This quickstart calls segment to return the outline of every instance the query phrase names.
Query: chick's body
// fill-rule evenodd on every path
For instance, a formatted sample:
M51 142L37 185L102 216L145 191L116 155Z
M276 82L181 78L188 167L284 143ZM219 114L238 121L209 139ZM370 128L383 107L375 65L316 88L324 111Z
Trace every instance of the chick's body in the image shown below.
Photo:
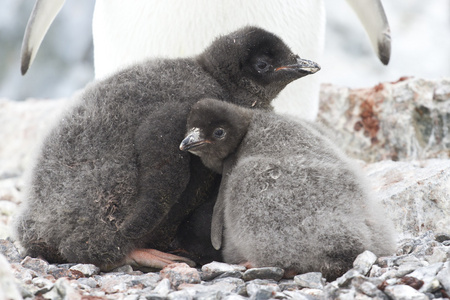
M295 64L300 61L277 36L255 27L246 27L227 36L220 37L199 56L188 59L153 60L125 69L104 80L91 84L81 95L45 139L32 172L25 205L16 222L17 236L29 255L34 256L40 255L51 261L94 263L105 269L125 263L134 263L138 265L162 267L173 260L160 260L154 265L142 251L130 258L130 253L139 248L153 248L166 251L179 224L190 211L208 198L214 189L218 176L202 166L198 158L190 159L189 155L178 150L179 141L183 136L187 114L191 105L203 97L216 97L249 107L270 108L270 101L290 82L307 74L300 68L292 72L276 72L278 66ZM271 67L260 70L254 60Z
M296 273L319 271L328 278L335 278L350 268L356 256L367 249L379 255L393 253L393 235L388 221L384 220L381 209L368 192L363 176L323 133L323 129L316 124L281 116L258 110L250 111L221 101L203 100L194 106L188 120L188 128L199 128L200 132L204 129L203 124L211 123L213 127L222 128L226 133L222 140L208 139L208 143L188 150L200 156L207 166L223 170L223 175L219 195L214 210L212 225L212 241L217 248L223 245L224 261L231 263L248 263L254 267L277 266ZM241 136L240 142L225 140L231 136ZM219 158L215 155L225 148L228 155L221 153ZM235 119L248 120L237 125ZM204 118L200 124L195 121Z

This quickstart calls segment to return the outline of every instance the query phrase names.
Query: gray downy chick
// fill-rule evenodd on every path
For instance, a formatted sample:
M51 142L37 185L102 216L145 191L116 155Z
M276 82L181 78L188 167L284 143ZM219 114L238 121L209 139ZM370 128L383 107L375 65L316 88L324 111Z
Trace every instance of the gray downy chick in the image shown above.
M364 178L350 160L346 158L323 132L319 125L300 120L296 120L259 110L251 110L218 100L204 99L195 104L190 111L187 124L188 132L179 147L201 157L205 165L223 176L212 219L211 239L214 247L223 249L224 260L229 263L244 263L253 267L277 266L286 270L286 274L292 274L319 271L329 280L336 278L352 267L352 263L356 256L365 250L369 250L378 255L392 254L394 250L393 228L378 205L367 192Z
M178 260L193 264L191 260L154 250L166 251L179 224L187 214L206 199L219 178L202 165L199 159L179 150L178 145L183 136L188 111L193 103L204 97L220 98L247 107L270 109L270 102L289 82L319 70L318 66L293 54L277 36L256 27L246 27L228 35L220 37L199 56L187 59L167 59L151 60L123 70L108 78L88 86L44 140L31 174L25 204L15 224L17 238L30 256L41 256L52 262L94 263L105 270L124 264L159 268Z

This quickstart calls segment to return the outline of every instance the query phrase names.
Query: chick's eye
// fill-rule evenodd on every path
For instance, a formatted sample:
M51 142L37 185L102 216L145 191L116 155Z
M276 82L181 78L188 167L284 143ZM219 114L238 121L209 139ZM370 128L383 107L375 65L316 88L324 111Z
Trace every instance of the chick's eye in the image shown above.
M256 61L255 65L254 65L257 72L259 73L263 73L268 71L270 66L270 64L266 61L262 59L260 59Z
M213 133L214 137L219 138L219 139L224 137L225 135L226 134L224 129L222 128L218 128L216 129L215 129Z
M265 69L267 67L267 63L265 62L258 62L257 64L257 68L261 69Z

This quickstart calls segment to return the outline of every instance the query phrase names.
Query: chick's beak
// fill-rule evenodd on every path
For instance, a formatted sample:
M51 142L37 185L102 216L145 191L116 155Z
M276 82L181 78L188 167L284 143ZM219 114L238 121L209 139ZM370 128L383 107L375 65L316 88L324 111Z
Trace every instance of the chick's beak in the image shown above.
M301 77L315 73L321 69L319 65L315 62L297 57L297 59L296 63L282 66L275 69L275 72L284 71L294 72L297 73Z
M195 148L206 143L210 143L209 141L203 138L201 132L199 128L192 128L186 135L178 148L182 151L187 151L191 149Z

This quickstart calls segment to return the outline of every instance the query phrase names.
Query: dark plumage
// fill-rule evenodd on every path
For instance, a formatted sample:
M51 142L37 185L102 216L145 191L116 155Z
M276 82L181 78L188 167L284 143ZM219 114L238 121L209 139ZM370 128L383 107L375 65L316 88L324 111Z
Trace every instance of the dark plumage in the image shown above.
M350 268L356 256L367 249L377 254L392 254L394 248L392 228L382 214L380 209L366 191L363 177L352 164L323 133L323 129L316 124L288 118L259 110L251 110L218 100L206 99L198 102L192 108L187 122L188 133L179 148L200 156L206 166L223 174L220 190L214 209L211 236L214 247L218 249L223 245L224 261L231 263L247 263L253 267L276 266L284 268L289 274L319 271L329 279L335 278Z
M219 38L202 54L191 59L152 60L121 71L107 79L90 85L45 139L32 172L25 205L16 222L18 239L31 257L40 255L51 261L94 263L105 269L125 263L154 267L162 267L174 260L184 259L153 251L139 250L143 248L153 248L166 251L179 223L195 207L207 199L218 177L202 166L199 159L178 150L178 145L183 136L187 114L191 105L203 97L213 97L226 100L247 107L270 108L270 102L289 82L318 70L312 62L301 60L275 35L254 27L247 27Z

